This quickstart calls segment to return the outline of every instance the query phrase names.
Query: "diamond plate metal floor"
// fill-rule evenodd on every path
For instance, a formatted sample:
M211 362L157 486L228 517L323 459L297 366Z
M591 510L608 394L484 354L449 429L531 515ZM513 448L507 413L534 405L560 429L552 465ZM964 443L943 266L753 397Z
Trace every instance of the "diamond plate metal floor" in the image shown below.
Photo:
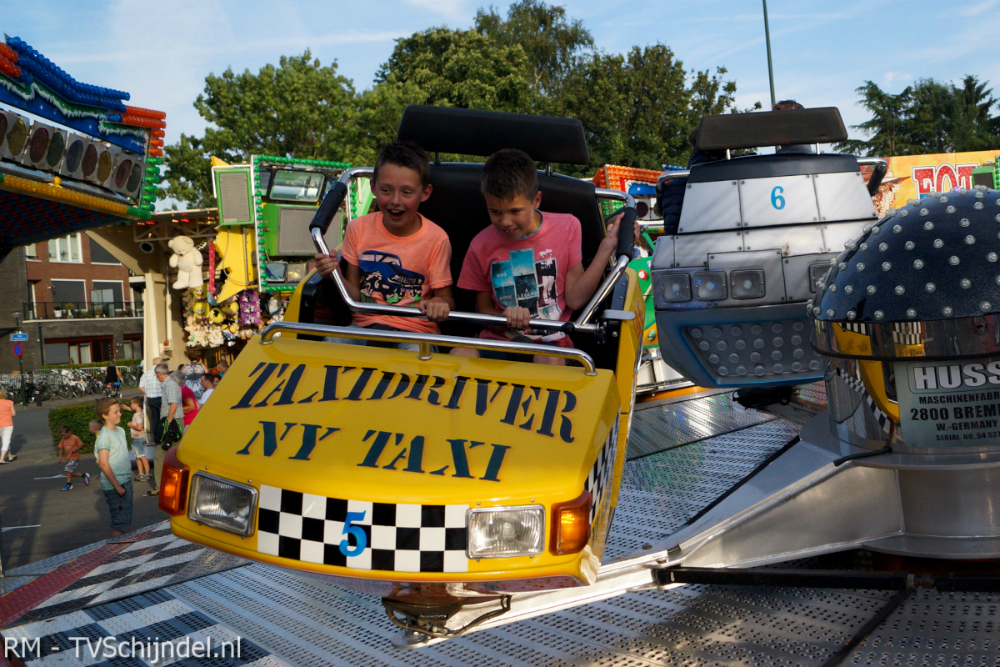
M754 410L747 410L733 400L732 392L692 398L686 397L669 401L636 404L627 456L630 460L773 420L773 416Z
M4 630L9 637L87 636L115 631L119 625L137 633L165 626L174 640L212 628L221 637L243 636L253 648L240 664L328 665L362 667L389 665L561 666L740 665L781 666L822 665L887 603L889 592L687 585L664 591L642 591L484 631L422 649L403 652L388 643L396 632L377 599L262 564L252 564L165 586L163 590ZM783 420L774 420L642 456L627 463L609 547L609 558L615 558L673 531L796 434L799 427ZM942 594L932 591L914 593L848 656L844 665L1000 665L1000 594ZM29 660L27 664L95 664L91 660L73 661L68 653ZM180 625L157 625L181 617ZM100 619L126 619L117 625Z

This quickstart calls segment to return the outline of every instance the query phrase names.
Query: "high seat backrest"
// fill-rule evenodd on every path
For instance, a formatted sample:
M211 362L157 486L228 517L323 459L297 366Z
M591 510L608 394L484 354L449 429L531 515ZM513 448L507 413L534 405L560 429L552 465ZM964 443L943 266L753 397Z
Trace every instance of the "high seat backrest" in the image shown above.
M429 199L420 205L420 212L445 230L449 236L452 248L451 268L453 280L457 283L465 256L474 237L491 223L480 188L482 164L442 164L431 166L431 183L434 188ZM573 214L581 221L583 265L589 266L605 233L605 229L596 197L595 186L589 182L562 176L549 176L539 172L539 187L542 193L541 211ZM472 312L475 306L472 295L457 293L457 309Z

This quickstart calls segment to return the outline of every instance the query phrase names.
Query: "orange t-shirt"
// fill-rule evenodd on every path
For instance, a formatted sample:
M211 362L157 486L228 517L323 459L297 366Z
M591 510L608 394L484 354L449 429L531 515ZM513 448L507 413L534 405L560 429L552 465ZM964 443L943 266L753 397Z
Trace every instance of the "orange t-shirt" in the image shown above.
M420 214L421 228L414 234L404 237L393 236L383 225L381 212L375 212L349 222L341 251L345 260L359 268L361 273L361 293L365 301L398 306L414 306L422 300L430 298L434 290L452 285L450 270L451 248L447 232ZM356 325L364 327L377 323L408 331L423 333L439 333L437 324L421 317L397 317L359 313L353 313L353 320Z
M83 445L83 444L79 437L74 434L72 434L65 439L61 439L59 446L63 451L67 460L79 460L80 457L79 452Z
M12 400L5 399L0 401L0 428L13 426L13 418L12 411L14 404Z

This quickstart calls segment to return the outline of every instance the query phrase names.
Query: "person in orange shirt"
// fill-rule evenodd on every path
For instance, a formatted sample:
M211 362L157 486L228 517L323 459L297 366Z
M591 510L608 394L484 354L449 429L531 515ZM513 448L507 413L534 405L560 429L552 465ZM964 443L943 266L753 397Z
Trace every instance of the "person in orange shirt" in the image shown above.
M8 394L6 389L0 389L0 464L6 464L15 460L18 457L10 452L10 445L13 429L13 417L16 416L16 411L13 401L8 398Z
M353 313L352 326L357 327L421 333L440 333L437 323L446 319L454 306L450 269L451 245L446 232L418 212L419 204L429 198L432 188L429 179L430 170L426 155L422 149L407 144L393 143L382 149L376 161L371 185L379 210L349 222L341 251L347 266L344 281L353 300L419 308L428 318L406 317ZM340 269L336 255L316 254L317 270L324 277ZM401 349L419 349L416 343L391 344ZM333 338L334 342L361 344L366 342Z
M66 474L66 485L60 490L69 492L73 487L72 481L73 477L82 477L85 485L90 486L90 477L88 473L81 473L76 471L80 459L79 452L83 448L83 443L79 437L72 433L70 426L63 424L59 429L60 440L59 445L59 462L62 463L65 456L66 464L64 470Z

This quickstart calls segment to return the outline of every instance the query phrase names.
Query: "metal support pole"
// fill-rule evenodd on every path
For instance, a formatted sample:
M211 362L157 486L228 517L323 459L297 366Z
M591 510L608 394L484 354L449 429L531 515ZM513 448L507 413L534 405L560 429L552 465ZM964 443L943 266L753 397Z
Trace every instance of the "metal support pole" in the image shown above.
M762 0L763 4L765 31L769 75L772 110L776 102L774 83L770 41L769 34L768 18L766 0Z
M25 389L25 381L23 369L23 357L19 356L20 383L22 400L22 405L27 408L28 402Z

